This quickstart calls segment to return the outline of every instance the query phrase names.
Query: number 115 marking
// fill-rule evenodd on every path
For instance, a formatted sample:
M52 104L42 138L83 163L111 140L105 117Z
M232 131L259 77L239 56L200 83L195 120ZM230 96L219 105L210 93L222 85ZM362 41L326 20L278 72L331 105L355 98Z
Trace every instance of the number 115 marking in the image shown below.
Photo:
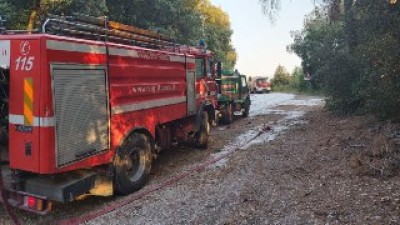
M21 56L16 59L16 65L15 70L30 71L33 67L34 62L35 58L34 56L30 56L30 57L25 56L23 57Z

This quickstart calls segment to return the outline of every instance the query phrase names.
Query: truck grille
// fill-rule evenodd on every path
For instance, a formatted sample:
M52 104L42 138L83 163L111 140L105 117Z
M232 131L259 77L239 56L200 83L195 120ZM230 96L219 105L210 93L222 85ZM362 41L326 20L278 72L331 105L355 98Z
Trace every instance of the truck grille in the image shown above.
M109 149L109 115L107 82L105 69L101 67L94 67L70 65L52 65L52 78L55 113L56 130L57 166L60 167L85 158L103 151Z

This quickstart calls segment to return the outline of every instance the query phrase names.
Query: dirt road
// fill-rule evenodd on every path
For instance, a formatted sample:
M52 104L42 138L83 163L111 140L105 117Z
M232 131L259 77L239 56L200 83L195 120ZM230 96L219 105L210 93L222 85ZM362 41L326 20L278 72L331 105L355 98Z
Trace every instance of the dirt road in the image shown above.
M191 176L86 223L91 224L399 224L400 219L400 180L397 175L397 152L400 133L396 131L396 126L377 123L373 118L367 117L340 118L331 115L323 110L323 100L316 98L274 93L266 95L252 95L253 102L250 117L237 120L233 125L216 127L212 134L212 143L208 150L200 151L188 148L177 148L163 153L154 164L154 171L149 183L143 190L148 189L201 163L226 155L224 159ZM108 199L91 197L80 201L58 207L54 214L44 218L21 212L17 213L26 224L56 224L57 220L87 213L124 200L130 197L117 197ZM0 224L8 224L7 220L0 210Z

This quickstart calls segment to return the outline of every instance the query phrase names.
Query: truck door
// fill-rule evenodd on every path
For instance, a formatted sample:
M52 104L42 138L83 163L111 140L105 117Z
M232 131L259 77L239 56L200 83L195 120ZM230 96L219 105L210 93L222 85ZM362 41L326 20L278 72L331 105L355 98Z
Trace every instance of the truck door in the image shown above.
M187 65L186 68L187 68L186 75L187 95L187 111L188 115L192 115L196 114L196 73L194 69L194 65L192 66Z

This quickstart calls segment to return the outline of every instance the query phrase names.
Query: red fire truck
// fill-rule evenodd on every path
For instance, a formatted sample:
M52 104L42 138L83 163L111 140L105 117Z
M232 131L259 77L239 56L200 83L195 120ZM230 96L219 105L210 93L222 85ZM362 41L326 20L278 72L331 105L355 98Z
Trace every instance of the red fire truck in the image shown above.
M175 45L160 35L149 31L101 19L75 16L75 21L54 17L46 21L42 31L31 34L10 32L0 36L0 73L6 86L6 107L9 111L5 119L8 123L8 132L3 132L3 144L8 144L10 176L11 184L7 186L8 202L15 207L42 214L49 212L53 202L69 202L84 194L107 196L117 193L126 195L140 189L145 183L151 168L152 159L161 150L170 148L172 142L193 142L200 148L206 148L208 142L209 122L215 118L216 91L215 70L212 53L200 48ZM54 35L56 29L61 35Z

